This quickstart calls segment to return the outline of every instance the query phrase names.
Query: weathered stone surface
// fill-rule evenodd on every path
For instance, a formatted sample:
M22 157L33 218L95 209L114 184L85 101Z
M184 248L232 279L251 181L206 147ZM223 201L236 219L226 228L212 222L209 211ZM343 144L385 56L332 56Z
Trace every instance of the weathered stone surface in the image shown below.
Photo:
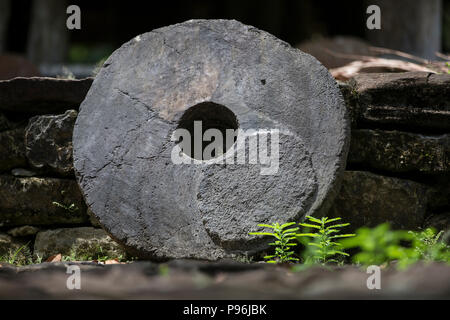
M38 225L69 224L85 223L89 220L86 214L86 208L78 186L75 181L62 179L48 178L18 178L6 175L0 175L0 226ZM69 210L54 204L54 202L67 207L74 204L74 210Z
M0 172L10 170L16 167L26 166L27 162L25 154L24 133L24 128L16 128L16 129L3 132L0 133Z
M88 208L87 211L87 213L89 217L89 221L92 226L97 228L101 228L101 224L99 223L97 218L92 211Z
M25 132L25 139L26 155L31 166L37 169L49 170L50 172L62 175L68 175L73 173L72 140L73 127L78 114L75 110L69 110L61 115L50 115L38 116L31 118Z
M125 254L121 247L108 236L104 230L90 227L81 227L77 228L63 228L38 232L34 245L34 255L45 258L56 254L69 255L74 252L75 252L77 256L84 256L91 257L96 256L101 248L102 255L112 257L117 257Z
M387 131L364 129L352 131L351 145L347 163L362 165L363 167L398 173L411 173L434 174L450 173L450 134L431 136L395 131Z
M215 259L228 255L233 250L259 250L267 241L251 239L247 232L256 230L256 223L284 220L299 220L306 214L325 212L333 198L344 168L349 141L349 126L344 103L335 81L324 67L316 60L267 33L235 21L219 20L192 20L138 36L118 49L104 64L80 108L74 131L74 165L78 180L90 207L101 223L116 239L142 256L157 259L185 257ZM171 152L176 143L169 140L176 127L189 128L196 116L214 128L251 129L280 129L280 167L277 175L261 175L258 165L222 165L208 163L175 165L171 160Z
M29 170L21 168L14 168L16 169L12 169L11 172L12 175L18 177L32 177L37 175L37 172L36 172Z
M350 81L351 89L349 93L356 97L356 105L349 107L358 109L353 114L357 117L357 121L360 126L368 125L410 130L426 130L432 132L450 132L450 126L450 75L446 74L433 74L417 72L402 73L360 74Z
M291 272L286 269L266 264L250 265L225 262L211 263L203 265L178 260L176 264L168 263L168 274L160 274L161 266L150 262L138 262L122 265L107 265L77 264L81 271L81 290L67 290L67 263L48 263L17 268L10 266L0 267L0 299L150 299L169 300L173 299L196 300L223 299L227 300L242 299L373 299L450 299L450 267L443 263L417 264L404 271L399 271L394 268L381 268L382 290L368 290L367 285L368 274L365 269L354 266L336 267L314 267L301 272ZM167 318L179 318L180 308L174 310L165 310ZM205 269L215 270L215 272L204 272ZM270 315L273 310L265 308ZM337 311L329 312L331 317Z
M20 226L22 227L17 227L12 229L7 232L8 234L14 237L24 237L33 236L37 234L40 230L39 228L32 226Z
M0 258L4 260L13 259L14 256L14 263L19 264L24 264L30 260L31 256L31 250L26 241L12 237L6 233L0 232Z
M22 241L15 239L9 235L5 233L0 232L0 256L4 256L8 254L9 252L13 252L20 248L24 243Z
M377 175L368 172L360 171L346 171L343 179L342 186L333 206L328 214L329 217L341 217L347 222L351 223L350 229L356 229L363 226L368 226L372 227L385 222L389 222L394 228L405 229L415 229L420 228L423 224L427 206L427 201L428 189L423 185L412 181Z
M0 111L6 111L15 113L32 114L37 114L60 113L70 109L77 109L79 105L83 100L92 83L92 78L77 80L62 79L39 77L31 78L16 78L9 80L0 81Z

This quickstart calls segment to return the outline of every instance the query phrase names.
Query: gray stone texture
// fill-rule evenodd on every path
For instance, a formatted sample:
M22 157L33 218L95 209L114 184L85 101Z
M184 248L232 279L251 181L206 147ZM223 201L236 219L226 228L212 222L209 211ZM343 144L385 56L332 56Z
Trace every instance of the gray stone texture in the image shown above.
M25 137L26 155L29 162L33 168L65 176L69 175L73 173L72 140L73 127L78 113L74 110L69 110L61 115L52 115L38 116L31 118L25 132Z
M389 222L395 229L406 229L410 230L422 227L427 208L429 189L424 185L408 180L388 177L362 171L345 171L341 189L328 215L330 217L342 217L345 222L350 222L352 231L363 226L373 227L385 222Z
M348 160L349 165L361 165L385 172L402 173L443 174L450 174L450 134L436 135L427 135L395 131L389 131L365 129L352 130L351 145Z
M450 133L450 103L449 99L450 93L450 74L433 74L421 72L407 72L403 73L361 74L350 80L348 87L344 86L344 93L349 106L352 122L360 127L368 126L408 131L442 133Z
M0 132L0 172L8 171L14 168L26 166L27 162L25 154L24 133L24 127L20 127L15 129L2 132Z
M42 77L24 78L19 77L13 79L0 81L0 111L16 113L17 114L34 115L54 113L62 113L69 109L77 109L85 97L92 83L92 78L77 80L49 78Z
M218 20L192 20L137 36L112 54L100 71L80 108L74 131L74 165L77 178L87 202L103 227L117 240L141 256L155 259L178 258L202 258L211 260L226 256L237 250L259 250L262 246L261 239L249 242L248 232L257 230L256 222L272 223L281 219L300 220L304 215L326 212L334 197L344 168L349 142L349 124L342 96L334 79L317 60L264 32L236 21ZM226 107L235 114L240 129L280 129L280 152L283 161L278 175L263 176L253 166L187 165L173 165L170 156L174 144L169 139L187 109L202 102L212 102Z
M72 180L49 178L18 178L7 175L0 175L0 226L43 225L74 224L86 223L88 220L86 213L86 208L78 186L76 182ZM69 210L54 204L55 202L63 206L69 207L74 203L74 210Z
M70 256L73 252L77 256L94 257L99 254L101 249L101 255L111 257L117 257L125 254L119 245L111 239L105 231L101 229L97 229L90 227L81 227L77 228L63 228L38 232L34 245L34 255L45 259L53 255L60 254Z

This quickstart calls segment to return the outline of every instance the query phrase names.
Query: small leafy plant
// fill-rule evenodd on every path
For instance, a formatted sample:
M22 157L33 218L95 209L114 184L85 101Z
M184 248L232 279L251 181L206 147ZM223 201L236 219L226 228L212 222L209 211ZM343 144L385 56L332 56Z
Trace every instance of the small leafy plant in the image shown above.
M410 231L409 233L413 235L412 246L414 249L414 254L412 254L412 259L416 260L433 261L450 262L450 248L442 239L443 230L438 233L434 228L428 228L424 230L419 232Z
M294 261L299 261L298 258L293 257L294 251L290 249L298 244L292 241L296 239L296 233L299 229L298 227L288 228L296 224L295 222L291 222L280 225L278 222L272 225L264 224L260 224L257 226L268 228L273 230L273 232L252 232L248 234L253 235L257 235L272 236L276 240L268 245L275 246L275 255L268 255L264 257L267 263L288 263Z
M394 260L402 261L401 265L405 266L410 263L412 255L414 254L414 249L406 247L401 245L401 242L409 242L413 240L413 235L404 230L390 230L390 225L387 223L383 223L374 228L362 227L356 231L357 235L356 237L342 240L341 243L345 249L354 248L359 248L360 252L353 255L351 260L355 263L367 266L368 265L381 265Z
M336 257L339 256L348 256L348 254L341 249L342 245L334 239L346 238L356 236L353 234L339 234L341 228L348 226L350 223L330 224L332 223L341 220L341 218L335 218L329 219L325 217L318 219L310 216L306 216L310 223L299 223L299 225L307 228L310 230L316 230L316 232L311 232L296 234L297 239L305 245L306 249L304 255L306 264L317 263L324 265L328 263L339 263ZM301 241L306 237L308 241Z

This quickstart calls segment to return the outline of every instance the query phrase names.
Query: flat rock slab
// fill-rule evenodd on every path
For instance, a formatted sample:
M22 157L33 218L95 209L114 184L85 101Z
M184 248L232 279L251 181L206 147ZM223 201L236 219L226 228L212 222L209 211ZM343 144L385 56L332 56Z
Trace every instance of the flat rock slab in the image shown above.
M9 226L36 225L67 225L87 223L88 219L84 202L78 186L75 181L66 179L46 178L39 178L35 177L27 178L19 178L8 175L0 175L0 226L4 227ZM73 204L73 209L67 209Z
M424 185L410 180L396 178L379 175L363 171L345 171L341 189L331 209L327 215L330 217L342 217L343 220L351 223L350 228L354 230L362 226L373 227L385 222L389 222L394 228L399 229L414 230L422 227L427 209L427 204L431 189Z
M42 231L37 234L33 251L34 255L43 258L44 260L53 255L60 254L69 256L73 254L78 257L96 257L99 253L99 249L100 247L102 256L117 257L121 255L125 256L125 252L122 251L118 244L111 239L105 232L104 230L90 227L80 227L78 228L64 228Z
M30 115L56 113L61 113L69 109L77 109L84 98L92 83L93 79L89 78L77 80L78 79L62 79L41 77L23 78L20 77L9 80L4 80L0 81L0 111Z
M189 261L174 261L164 265L147 262L139 262L123 265L109 265L77 264L81 272L81 290L68 290L66 286L69 275L66 270L69 263L51 263L17 268L4 265L0 269L0 299L160 299L164 300L180 299L185 300L204 299L208 300L267 299L450 299L450 267L444 263L417 264L404 271L398 271L394 268L381 268L382 290L368 290L366 281L370 275L364 269L353 266L320 268L316 267L300 272L291 272L287 269L265 264L243 264L226 262L210 263L201 263ZM179 307L173 315L174 319L181 314L183 309ZM170 310L166 310L170 316Z
M367 168L371 168L383 172L403 173L438 174L450 174L450 134L434 135L427 135L397 131L389 131L366 129L360 129L358 130L352 130L352 135L351 144L348 161L349 165L359 165Z
M350 104L352 117L359 127L366 126L385 128L408 131L438 133L448 133L450 129L450 74L433 74L422 72L407 72L401 73L361 74L349 81L350 87L346 95Z
M114 52L101 69L80 108L73 135L74 166L78 181L88 205L103 227L118 241L140 256L154 259L189 258L215 259L266 248L266 240L249 236L248 232L259 230L256 224L301 220L305 215L325 212L332 201L345 165L349 142L349 124L343 99L336 83L328 72L317 60L269 34L236 21L220 20L193 20L162 28L136 37ZM193 164L175 164L171 158L176 143L170 139L177 128L189 129L198 118L209 127L248 130L279 130L279 165L274 174L261 174L262 164L218 164L200 160ZM235 143L225 157L244 151L249 155L249 146Z

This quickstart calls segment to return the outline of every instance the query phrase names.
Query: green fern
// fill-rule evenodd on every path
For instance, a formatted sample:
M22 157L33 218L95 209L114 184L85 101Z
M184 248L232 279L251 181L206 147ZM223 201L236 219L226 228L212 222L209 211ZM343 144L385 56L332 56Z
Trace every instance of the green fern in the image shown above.
M295 222L291 222L280 225L278 222L272 225L264 224L260 224L257 226L268 228L273 230L273 232L252 232L248 234L253 235L257 235L270 236L275 238L275 241L268 244L275 247L275 255L268 255L264 257L267 263L286 263L294 261L299 261L298 258L293 257L294 252L291 248L297 245L297 243L291 242L296 239L295 232L299 230L299 227L291 228L287 228L295 224Z
M309 216L305 216L310 223L299 223L299 225L311 230L316 230L316 232L311 232L296 234L297 239L307 247L304 253L305 263L308 264L314 263L325 264L333 262L334 263L339 263L336 256L349 256L347 253L341 250L342 245L334 240L336 239L345 238L356 236L353 234L337 234L340 232L340 228L348 226L350 223L346 223L330 225L329 224L336 221L341 220L341 218L335 218L329 219L326 217L319 219ZM301 241L306 237L308 241Z

